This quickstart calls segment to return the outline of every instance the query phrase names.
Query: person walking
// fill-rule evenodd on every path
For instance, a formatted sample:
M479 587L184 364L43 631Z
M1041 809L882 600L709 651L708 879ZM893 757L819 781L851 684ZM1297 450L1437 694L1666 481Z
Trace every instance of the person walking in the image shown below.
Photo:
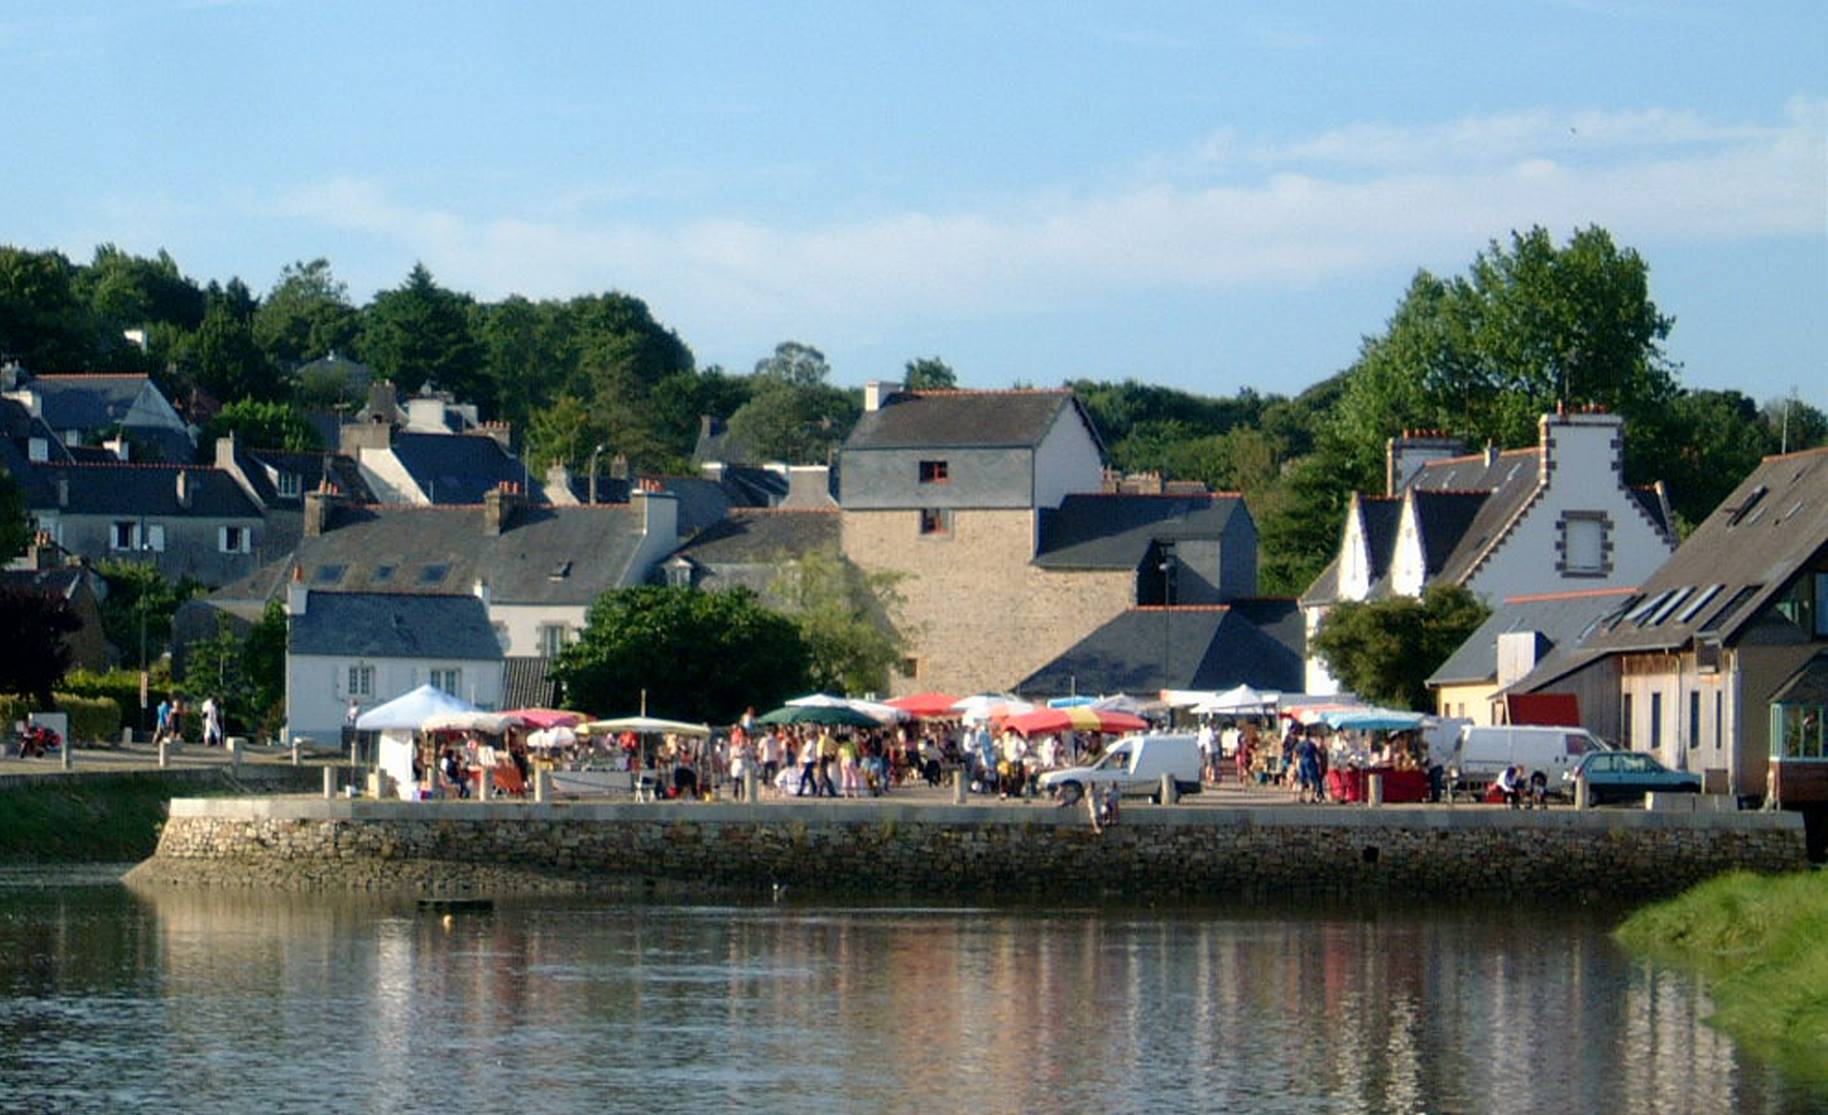
M816 738L809 733L802 738L796 759L800 766L800 777L795 796L818 796L817 774L819 765L819 747Z
M205 698L202 706L203 724L203 742L205 746L223 746L222 709L214 694Z

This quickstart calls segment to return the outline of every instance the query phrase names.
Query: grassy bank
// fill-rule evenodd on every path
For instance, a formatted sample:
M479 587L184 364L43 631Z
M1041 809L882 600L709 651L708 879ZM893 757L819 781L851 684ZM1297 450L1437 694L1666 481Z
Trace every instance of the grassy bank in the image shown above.
M173 796L208 796L230 792L228 785L188 783L180 785L155 775L123 774L72 778L47 776L28 786L0 789L0 863L85 862L123 862L146 858L154 851L167 800Z
M1617 930L1618 940L1636 951L1698 970L1706 979L1717 1010L1711 1021L1743 1044L1814 1085L1828 1088L1828 873L1806 872L1777 878L1737 872L1711 880L1674 899L1638 911Z

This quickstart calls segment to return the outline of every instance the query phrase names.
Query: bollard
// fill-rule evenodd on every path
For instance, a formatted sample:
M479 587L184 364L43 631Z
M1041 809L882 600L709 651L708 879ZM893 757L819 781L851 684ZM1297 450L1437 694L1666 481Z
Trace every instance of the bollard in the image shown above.
M550 797L550 771L543 769L538 769L533 772L533 798L536 803L546 803Z
M158 766L160 770L169 768L169 746L167 740L160 738L157 745L158 750L157 755Z
M366 781L366 792L369 799L378 800L382 798L384 789L382 771L373 771L368 774Z
M1574 809L1583 810L1591 806L1591 796L1587 778L1583 774L1576 778L1574 788Z
M352 739L350 747L350 765L357 767L361 766L360 747L359 741Z
M745 768L743 780L744 801L752 805L758 801L759 773L752 764Z
M296 766L301 765L300 749L297 742L293 741L290 748L290 753L291 765Z
M61 742L59 749L61 770L72 770L73 762L73 744L68 738Z
M239 775L241 766L242 754L241 739L232 736L224 742L229 758L232 773Z
M478 800L487 802L493 799L492 771L486 767L479 771L478 778Z
M1378 773L1370 773L1367 778L1367 804L1372 807L1381 807L1384 803L1384 788L1383 775Z
M966 773L963 768L958 768L953 771L953 804L960 805L967 804L967 792Z
M323 797L327 800L333 799L335 795L336 781L336 772L334 767L326 766L323 770Z
M1161 782L1158 797L1159 803L1165 805L1175 805L1178 801L1178 788L1171 773L1164 773L1161 777Z
M122 727L122 737L121 742L123 746L132 744L134 741L134 731L132 727Z

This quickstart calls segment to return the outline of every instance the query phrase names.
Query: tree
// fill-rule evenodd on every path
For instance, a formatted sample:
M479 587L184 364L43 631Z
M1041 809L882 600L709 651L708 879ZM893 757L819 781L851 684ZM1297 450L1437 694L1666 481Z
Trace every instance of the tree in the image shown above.
M252 328L254 339L267 358L277 366L289 370L340 349L347 349L356 337L359 319L348 299L346 285L335 277L327 260L321 257L286 265L271 290L253 315Z
M65 256L55 251L36 252L0 246L0 352L19 359L26 368L42 372L90 368L98 346L98 330L75 285L76 270Z
M753 593L740 588L720 593L651 586L608 591L591 604L584 633L562 651L552 670L571 705L605 711L635 711L644 693L650 714L721 723L732 723L746 707L776 704L808 686L808 653L800 632L791 620L762 606Z
M263 726L276 725L283 719L286 690L286 665L288 622L284 602L279 599L268 602L260 618L249 631L243 647L245 672L249 684L254 712Z
M406 394L416 393L428 380L463 400L491 410L496 401L493 389L483 372L483 352L470 331L470 298L439 286L423 263L416 263L401 287L379 293L363 314L360 350L380 377L391 380Z
M597 445L604 444L608 436L604 426L593 417L585 403L573 395L565 394L551 405L533 412L527 427L525 451L530 470L541 476L553 463L576 467L585 463Z
M1427 587L1421 599L1398 595L1367 602L1341 602L1330 607L1311 643L1335 678L1354 692L1375 701L1423 711L1431 706L1425 679L1489 616L1489 609L1463 586L1439 583Z
M5 563L25 552L32 539L32 529L24 487L4 467L0 467L0 565Z
M898 629L903 600L896 588L898 574L867 573L839 555L813 552L787 564L770 589L786 604L787 613L798 626L808 650L812 688L858 694L887 691L890 671L905 653L905 642Z
M1679 391L1675 369L1661 348L1673 323L1649 298L1648 267L1634 250L1617 248L1603 228L1579 229L1560 249L1544 228L1512 234L1508 247L1494 242L1476 257L1467 276L1444 281L1424 271L1417 274L1383 334L1365 340L1329 429L1362 487L1381 475L1385 440L1407 428L1438 428L1510 448L1534 444L1537 418L1560 402L1601 405L1624 416L1643 446L1655 445L1666 407Z
M1737 391L1688 391L1671 402L1666 423L1668 447L1650 464L1664 482L1682 534L1708 515L1759 463L1763 456L1778 451L1769 429L1752 400Z
M844 440L860 414L860 404L850 393L826 384L829 366L818 349L789 340L778 345L773 355L757 362L750 380L752 391L750 400L729 417L731 435L763 459L806 464L825 463L832 449Z
M1821 410L1798 399L1793 392L1791 396L1767 401L1761 412L1778 452L1790 452L1817 447L1828 444L1828 417Z
M0 587L0 631L6 631L6 638L0 641L0 691L32 695L41 707L50 707L53 688L69 668L71 652L64 637L81 629L81 621L64 597L24 588Z
M255 704L252 684L246 669L245 641L236 635L226 612L217 614L217 633L209 638L190 641L185 659L184 687L187 692L202 697L214 696L222 709L225 727L231 731L256 724L261 710Z
M246 399L272 400L280 394L280 383L272 365L255 341L251 323L251 313L245 314L232 298L215 301L206 313L200 326L184 347L180 366L193 384L225 403Z
M300 408L292 404L243 399L228 404L205 424L198 442L207 451L221 437L235 433L244 445L300 452L321 450L323 446L321 437Z
M910 390L936 390L957 388L957 378L953 369L938 357L910 359L905 365L904 386Z
M206 587L187 575L174 585L150 562L115 560L98 563L97 570L107 584L108 592L101 604L104 631L111 643L132 655L129 649L140 645L143 620L149 659L164 654L169 639L176 610L185 601L204 594Z

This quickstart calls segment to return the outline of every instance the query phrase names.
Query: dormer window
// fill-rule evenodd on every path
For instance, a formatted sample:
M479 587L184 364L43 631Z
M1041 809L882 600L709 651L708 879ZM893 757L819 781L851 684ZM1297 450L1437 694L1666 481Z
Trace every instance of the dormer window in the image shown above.
M949 463L945 460L921 460L919 464L919 483L924 484L945 484L949 482Z
M302 486L300 474L284 471L277 473L276 484L276 489L279 496L283 498L297 498L301 496Z

